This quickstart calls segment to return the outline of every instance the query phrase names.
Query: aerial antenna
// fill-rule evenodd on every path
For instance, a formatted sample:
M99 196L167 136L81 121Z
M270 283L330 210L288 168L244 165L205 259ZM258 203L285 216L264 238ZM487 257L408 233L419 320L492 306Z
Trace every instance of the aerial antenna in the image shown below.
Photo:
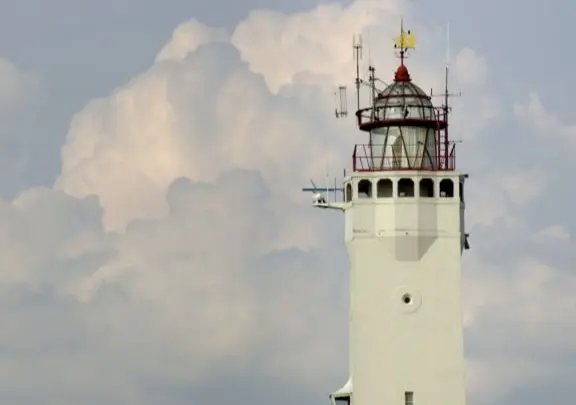
M452 153L449 149L450 142L448 134L448 125L449 113L451 112L450 101L450 97L457 97L461 96L461 92L455 93L450 93L449 88L449 74L451 58L451 54L450 50L451 46L451 25L449 21L447 24L447 44L446 53L445 76L444 100L443 107L444 120L446 121L446 125L444 141L445 142L444 151L445 152L444 161L445 166L448 167L449 157Z
M449 97L452 96L449 92L449 77L450 61L451 53L450 55L451 35L451 25L448 21L447 28L447 46L446 51L445 74L445 79L444 98L445 118L448 119L449 105Z
M347 110L347 90L346 86L338 86L338 91L334 93L336 99L335 114L336 118L346 117L348 113Z
M371 102L372 110L371 117L372 121L374 121L376 113L376 86L375 84L376 80L375 73L375 69L376 68L371 65L370 64L369 69L370 74L369 79L371 90Z
M312 187L301 188L303 192L313 192L313 203L328 208L329 205L334 205L334 208L338 208L337 205L330 202L328 198L328 194L333 191L334 195L334 202L335 204L337 200L337 196L338 192L344 193L344 188L340 187L337 187L337 180L338 179L334 178L334 187L329 187L329 175L327 171L326 180L326 187L319 188L313 180L314 179L309 180L312 186Z
M369 65L372 65L371 48L371 31L369 26L367 30L368 38L368 59Z
M444 163L445 168L448 168L450 156L454 153L455 142L449 140L448 131L448 125L449 115L452 109L450 105L450 97L457 97L461 96L461 92L451 93L449 87L449 76L451 56L451 25L449 21L446 32L447 36L446 57L445 66L444 89L443 93L435 95L431 94L433 96L443 96L443 104L441 108L442 109L443 119L446 123L446 127L444 131L444 135L440 141L443 144L438 146L442 153L439 153ZM450 145L452 145L452 150L450 150Z
M362 39L361 35L354 35L353 40L353 46L354 56L356 63L356 80L355 82L356 86L357 106L357 110L360 110L360 86L361 82L360 75L360 61L362 58Z

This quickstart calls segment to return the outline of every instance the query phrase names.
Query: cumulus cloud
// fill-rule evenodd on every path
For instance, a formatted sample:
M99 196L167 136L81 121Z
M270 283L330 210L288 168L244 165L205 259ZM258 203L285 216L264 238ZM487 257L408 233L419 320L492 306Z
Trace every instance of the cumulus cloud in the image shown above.
M32 96L38 91L41 82L40 77L37 73L22 69L6 58L0 58L0 109L5 109L11 106L19 104L23 102L29 101Z
M106 223L110 229L121 229L134 218L164 214L166 209L164 194L171 181L182 176L197 180L214 180L217 175L232 168L261 169L270 186L286 197L294 196L309 174L319 174L328 162L334 167L341 155L337 145L344 135L338 122L317 119L316 109L301 104L293 97L277 97L267 91L261 77L252 73L239 61L237 51L227 43L201 48L182 62L167 61L156 65L113 93L109 99L94 101L73 118L67 142L62 151L62 173L55 185L69 194L81 197L92 194L98 194L105 209Z
M529 94L529 101L526 103L517 102L514 106L513 112L520 118L523 119L528 128L544 137L558 137L559 139L573 143L576 136L576 124L564 124L560 118L556 116L544 106L537 93L533 92Z
M209 27L197 20L189 20L178 26L173 32L171 40L167 42L157 55L155 59L157 63L169 60L180 61L184 60L188 54L194 51L200 46L207 43L225 41L227 37L225 30Z
M169 214L161 219L143 219L133 223L123 234L107 233L101 228L102 212L95 197L80 201L61 192L44 189L31 189L11 203L2 205L0 220L3 236L0 246L2 261L2 282L7 303L3 315L5 327L0 337L4 349L14 353L29 353L19 360L29 365L42 364L27 379L29 400L37 401L50 390L65 399L105 398L109 393L109 378L119 379L126 386L113 388L124 396L140 388L136 381L154 381L159 385L182 379L192 386L226 365L241 370L250 364L253 372L292 379L306 385L312 378L315 382L325 367L335 370L346 353L340 349L344 343L345 297L344 283L326 260L327 252L306 252L296 249L276 249L285 218L275 216L270 192L258 172L235 172L222 175L214 184L195 183L183 178L172 183L167 194ZM2 393L20 392L23 388L20 374L9 375L14 363L4 362ZM71 380L68 372L45 375L47 366L58 370L81 366L82 372ZM86 391L87 377L101 375L98 385ZM14 308L31 316L16 320L7 309ZM44 331L30 334L35 324ZM311 354L316 362L310 363Z
M332 119L333 92L338 84L353 81L352 34L361 32L365 38L391 38L395 33L399 14L409 10L404 2L359 0L347 6L326 4L307 12L288 15L269 11L254 11L237 26L228 40L225 32L191 20L178 27L151 67L105 97L91 102L73 118L62 154L62 171L53 189L32 189L0 205L1 286L6 292L2 344L15 355L1 364L4 397L35 403L38 397L80 403L189 403L205 385L230 378L261 379L271 386L290 386L290 394L273 400L280 403L312 402L343 383L346 377L346 262L340 214L313 212L299 191L309 177L323 175L327 165L335 172L348 165L355 123ZM567 295L574 282L565 265L572 257L559 255L558 244L535 241L530 234L534 212L525 207L540 203L545 188L531 186L531 181L542 183L551 173L506 163L504 177L489 154L476 157L476 167L494 169L471 178L467 204L471 209L472 253L466 255L466 320L471 391L474 405L505 403L506 395L535 381L550 381L571 365L555 368L553 346L572 351L572 336L558 337L550 328L567 327L565 314L573 310ZM454 129L479 133L497 116L486 78L490 72L484 59L469 47L456 52L454 67L455 86L471 92L459 102ZM425 88L442 88L442 31L416 22L411 29L422 34L422 44L438 51L413 55L409 65L415 81ZM380 45L371 52L383 80L389 80L398 61ZM555 222L539 225L546 237L571 235L553 228ZM48 329L45 333L32 333L39 324ZM470 136L471 142L481 143L484 138ZM538 352L551 356L544 363Z
M252 12L235 30L229 44L207 45L193 52L203 41L208 41L214 31L195 21L182 24L162 52L177 47L178 58L158 57L159 62L124 86L114 91L110 98L93 102L74 117L62 155L62 174L56 183L57 187L72 195L82 197L93 193L98 194L105 209L106 222L108 229L122 229L130 221L141 216L162 215L166 208L162 195L171 181L180 176L196 179L209 179L230 168L263 169L267 183L285 196L289 184L292 190L298 190L297 181L319 174L328 166L339 173L350 150L348 133L354 130L353 122L340 123L317 117L329 116L334 102L333 91L340 80L352 81L353 63L350 40L353 34L371 29L374 35L393 38L392 22L401 3L363 1L345 6L333 4L319 6L310 12L288 15L267 11ZM389 67L390 73L397 63L392 52L382 52L385 56L374 62ZM442 75L424 71L422 82L434 83ZM475 57L463 67L468 71L481 58ZM421 60L414 69L423 70ZM319 57L301 57L313 53ZM335 39L330 30L339 33Z

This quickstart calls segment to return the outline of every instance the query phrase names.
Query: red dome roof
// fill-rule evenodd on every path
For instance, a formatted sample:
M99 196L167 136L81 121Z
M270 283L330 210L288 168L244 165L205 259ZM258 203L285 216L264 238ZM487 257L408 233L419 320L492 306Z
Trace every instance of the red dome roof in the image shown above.
M401 64L398 68L395 74L395 79L393 79L397 82L410 82L411 80L407 67L405 65Z

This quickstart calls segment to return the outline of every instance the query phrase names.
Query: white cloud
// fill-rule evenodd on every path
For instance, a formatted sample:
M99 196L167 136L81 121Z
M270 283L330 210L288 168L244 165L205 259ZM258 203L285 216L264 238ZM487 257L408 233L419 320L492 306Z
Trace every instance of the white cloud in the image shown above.
M576 124L566 124L558 117L551 112L547 110L536 93L532 92L529 97L529 101L525 104L518 102L514 105L514 112L518 117L522 119L526 126L540 135L546 137L558 137L567 141L573 142L576 137Z
M543 194L551 176L544 169L537 167L539 168L523 168L513 172L508 172L500 179L505 190L512 202L518 205L525 205L533 202Z
M161 50L157 55L155 59L157 63L169 60L180 61L184 60L188 54L194 51L200 46L207 43L225 41L227 37L225 30L209 27L197 20L189 20L179 25L174 31L171 39Z
M465 47L456 56L454 63L454 66L456 74L456 78L462 85L473 86L481 86L487 83L487 67L486 62L483 57L479 55L472 49Z
M193 179L210 179L230 168L263 169L266 180L274 190L285 196L297 197L286 189L296 190L304 178L322 173L327 163L332 170L340 173L343 158L351 151L348 133L354 130L352 120L345 124L327 120L318 120L318 113L324 111L327 118L333 109L333 92L339 80L350 80L353 69L351 39L353 32L365 32L369 27L377 37L394 37L393 25L402 3L359 1L346 7L338 4L321 5L310 12L286 16L277 12L263 11L252 12L236 29L230 42L235 46L223 44L193 51L200 42L208 41L213 30L195 21L180 25L164 51L176 47L177 58L159 57L160 62L113 93L109 99L94 102L74 117L63 153L62 174L55 185L71 195L82 197L93 193L99 196L104 207L107 229L122 229L130 221L138 217L163 215L166 208L162 195L171 181L181 176ZM425 83L441 78L441 71L425 70L421 61L414 65ZM392 71L397 63L391 51L374 60ZM476 62L483 66L483 61L476 54L464 67L469 71ZM254 73L239 63L235 47ZM321 88L311 88L306 81L323 84ZM469 121L481 121L476 110ZM306 102L302 96L294 97L295 93L306 94ZM273 95L282 88L281 98Z
M272 92L277 92L281 86L292 83L296 72L308 72L316 74L330 74L338 81L351 82L354 69L354 62L352 58L352 38L354 34L361 34L375 24L379 34L385 32L391 46L399 13L406 7L403 2L394 0L383 2L367 1L355 1L347 6L336 3L330 3L319 6L310 12L297 13L288 15L273 11L263 10L252 11L246 20L240 22L233 33L231 41L240 51L243 58L253 71L263 74L268 85ZM386 64L381 68L392 68L394 56L390 53Z
M0 58L0 109L4 109L8 107L29 101L32 96L34 96L39 89L41 82L40 76L36 73L28 71L22 69L6 58Z
M549 241L557 242L560 241L567 241L571 239L571 234L565 225L561 224L555 224L547 227L539 231L533 236L536 241L544 242Z
M124 234L105 233L101 227L101 211L94 198L82 202L57 191L32 189L10 204L3 204L0 221L4 236L0 242L1 279L7 303L0 340L5 349L15 352L37 348L42 350L40 356L21 358L33 370L27 378L29 391L40 397L51 391L70 396L75 393L85 401L92 395L101 399L102 394L86 387L87 379L100 374L98 386L108 395L110 378L126 384L117 390L121 396L142 388L133 382L155 379L159 385L182 379L193 385L230 362L242 368L250 364L253 371L306 384L329 376L317 372L326 368L336 370L346 353L340 349L345 342L345 295L337 274L317 252L276 249L286 218L275 216L270 192L257 172L236 172L223 174L214 184L192 183L184 178L172 184L167 196L170 213L163 219L142 220L132 224ZM0 368L5 374L2 384L2 393L23 389L21 375L8 373L11 363L4 363ZM47 366L57 370L80 366L69 363L79 355L83 372L72 379L68 372L45 375ZM40 319L47 323L45 331L22 337L41 326ZM7 309L15 306L22 319L14 318ZM276 348L268 354L267 347Z
M575 351L576 328L571 320L576 309L571 292L576 286L576 277L566 268L554 268L526 253L529 249L525 244L524 251L519 251L513 262L505 262L506 268L480 265L481 261L468 267L477 274L469 276L466 290L471 293L468 303L473 305L474 319L468 323L470 329L468 347L470 353L469 374L470 393L477 404L493 403L515 391L527 391L534 383L542 390L558 381L563 381L563 374L567 371L566 366L558 359ZM573 370L574 365L570 364L567 370Z
M316 212L304 205L299 190L310 176L322 175L327 162L334 172L351 153L353 124L332 119L333 89L354 74L350 36L359 31L369 38L391 38L397 29L397 14L407 11L405 3L358 1L349 6L321 5L310 12L288 15L267 11L253 11L225 42L224 33L192 20L179 26L152 66L105 98L91 102L73 118L62 154L62 172L53 189L32 189L0 207L0 286L7 291L3 345L24 357L0 365L3 375L2 392L40 394L88 404L88 395L112 403L156 403L146 390L153 382L163 388L173 382L193 387L231 367L233 372L253 373L305 389L337 388L346 372L346 266L341 216ZM527 172L521 167L505 176L495 167L470 185L467 201L474 227L472 253L466 258L466 324L470 337L471 385L474 404L496 403L515 388L558 375L551 361L540 368L536 349L545 351L550 344L574 351L572 333L565 340L544 329L571 311L569 293L575 280L564 269L545 261L548 246L531 243L530 220L522 209L536 202L543 191L529 182L550 175L535 168ZM485 86L488 68L484 59L467 47L456 54L454 69L455 85L470 89L472 96L460 100L455 129L479 131L495 117L493 97ZM442 86L442 32L416 23L423 46L439 51L415 53L409 64L414 80L425 88ZM388 80L398 61L374 44L372 54L383 79ZM39 322L46 322L45 333L33 333ZM494 364L500 373L487 372ZM33 371L26 376L23 363Z
M340 154L337 142L344 136L336 121L315 122L314 110L309 110L292 98L274 96L268 92L260 77L251 73L239 62L236 51L229 45L221 44L199 50L184 61L160 63L113 93L109 99L93 102L77 115L72 122L67 144L62 151L62 175L55 184L69 194L81 197L92 194L98 195L105 209L107 226L111 229L121 229L131 220L142 217L163 215L166 209L164 194L168 186L174 179L183 176L196 180L213 180L221 173L236 168L262 170L268 184L286 198L295 194L310 174L320 174L326 160L333 163Z

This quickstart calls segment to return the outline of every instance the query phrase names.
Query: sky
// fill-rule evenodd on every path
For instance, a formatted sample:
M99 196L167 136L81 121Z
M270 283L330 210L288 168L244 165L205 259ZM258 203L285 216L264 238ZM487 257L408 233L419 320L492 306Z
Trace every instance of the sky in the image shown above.
M466 187L467 225L472 249L464 254L462 276L469 405L539 404L572 405L576 367L576 277L572 269L576 218L572 208L571 175L575 171L576 125L570 105L576 84L571 67L575 62L566 39L576 34L571 18L576 10L567 0L528 3L517 0L476 2L451 0L251 1L52 0L3 0L0 21L0 322L0 403L12 405L187 404L328 404L328 395L347 381L347 265L341 213L315 211L300 187L308 187L310 176L322 183L327 169L337 177L350 163L353 144L366 142L351 119L334 119L334 92L339 85L353 86L352 35L363 34L365 48L362 69L372 60L382 81L390 81L397 62L391 47L401 16L420 41L407 63L414 81L424 89L441 90L446 50L445 26L452 22L451 85L462 96L454 99L451 134L458 142L458 167L471 175Z

